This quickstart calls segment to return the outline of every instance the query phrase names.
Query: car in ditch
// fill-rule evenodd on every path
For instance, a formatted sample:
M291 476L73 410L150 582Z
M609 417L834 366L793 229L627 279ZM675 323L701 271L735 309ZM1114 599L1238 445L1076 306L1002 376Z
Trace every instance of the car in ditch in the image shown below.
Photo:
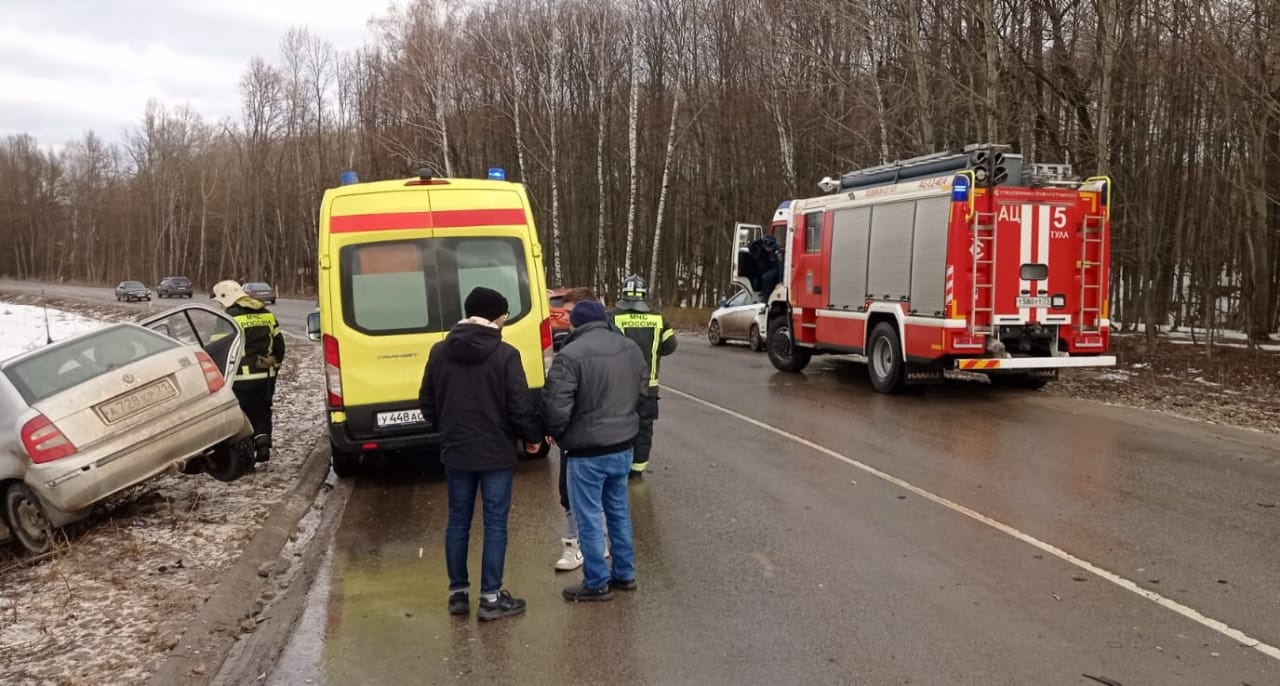
M763 328L761 324L766 305L749 289L739 285L737 292L732 296L721 301L720 307L713 311L708 321L707 332L708 341L711 345L719 346L730 340L746 341L753 351L759 352L765 350L765 341L762 332Z
M119 283L115 289L115 297L117 301L130 301L151 300L151 291L140 281L127 280Z
M124 490L166 473L207 473L223 482L236 479L253 470L252 428L230 387L242 353L243 333L233 318L206 305L190 304L135 323L110 324L0 362L0 541L15 539L34 554L46 553L52 548L56 529L88 516L96 504Z

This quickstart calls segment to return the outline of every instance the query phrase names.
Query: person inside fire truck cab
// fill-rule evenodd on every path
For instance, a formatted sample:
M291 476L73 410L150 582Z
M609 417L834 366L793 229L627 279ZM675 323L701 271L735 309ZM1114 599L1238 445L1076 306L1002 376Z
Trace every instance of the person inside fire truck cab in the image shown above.
M273 401L277 374L285 356L285 343L278 321L262 302L247 295L238 281L228 280L217 283L212 290L213 297L240 326L243 331L244 345L241 366L234 377L233 390L254 430L255 462L269 461L271 444Z
M652 446L653 425L658 417L659 385L659 358L675 352L677 345L675 332L670 328L661 314L652 310L647 302L647 287L645 281L637 275L633 275L624 280L621 297L611 315L611 319L618 330L637 344L643 353L650 371L649 387L641 399L639 408L640 426L635 442L630 477L640 476L647 468Z
M767 299L777 285L781 278L782 262L782 255L781 248L775 236L767 233L761 240L763 251L763 255L760 265L760 286L759 291L761 299Z

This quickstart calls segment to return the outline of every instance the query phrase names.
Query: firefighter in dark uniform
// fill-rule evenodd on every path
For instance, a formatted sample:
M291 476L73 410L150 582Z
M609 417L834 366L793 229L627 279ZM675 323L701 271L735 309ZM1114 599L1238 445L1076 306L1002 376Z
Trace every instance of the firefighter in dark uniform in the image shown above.
M240 367L234 378L233 389L243 411L252 425L254 433L255 462L266 462L270 457L273 403L277 374L285 355L285 342L277 320L262 302L247 295L238 281L229 280L215 284L212 295L238 323L243 331L244 349Z
M647 302L647 288L644 280L634 274L624 281L621 297L611 315L614 324L619 331L639 345L646 358L650 371L649 389L642 398L640 408L640 430L635 440L630 477L640 476L648 465L652 445L653 425L658 417L659 385L659 358L675 352L677 345L675 333L667 324L661 314L651 309Z

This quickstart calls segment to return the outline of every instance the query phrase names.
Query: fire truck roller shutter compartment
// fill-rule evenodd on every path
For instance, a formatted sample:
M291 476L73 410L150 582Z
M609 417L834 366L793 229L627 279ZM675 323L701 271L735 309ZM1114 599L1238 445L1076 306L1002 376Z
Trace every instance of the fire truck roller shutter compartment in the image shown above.
M834 309L860 310L864 305L868 295L867 284L867 261L871 214L871 207L860 207L834 211L830 275L831 288L830 303Z
M912 240L916 205L914 200L875 206L872 215L867 285L868 294L873 300L894 301L905 301L910 297Z
M917 200L916 209L911 271L910 302L911 312L919 316L943 316L945 307L945 277L951 203L949 196Z

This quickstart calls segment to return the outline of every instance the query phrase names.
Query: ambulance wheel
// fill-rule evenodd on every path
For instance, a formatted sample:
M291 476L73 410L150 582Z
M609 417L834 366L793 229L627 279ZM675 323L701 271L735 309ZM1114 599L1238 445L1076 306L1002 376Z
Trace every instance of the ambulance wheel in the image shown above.
M722 346L725 342L723 338L720 325L718 321L713 320L708 324L707 335L709 343L713 346Z
M990 374L988 377L992 385L997 387L1030 390L1038 390L1044 387L1048 383L1047 379L1034 377L1028 374Z
M759 326L756 324L752 324L749 333L749 339L750 347L753 352L761 352L765 350L765 342L760 332Z
M904 386L905 366L899 334L895 326L888 322L881 322L873 328L870 340L868 359L868 371L870 380L876 391L883 393L893 393L898 391Z
M804 369L810 361L812 353L809 349L795 345L791 334L789 321L784 315L770 320L769 325L769 336L767 342L767 350L770 361L777 370L794 373Z
M346 478L355 476L359 473L361 465L361 455L357 453L345 452L340 450L335 446L331 446L331 463L334 473L340 478Z

